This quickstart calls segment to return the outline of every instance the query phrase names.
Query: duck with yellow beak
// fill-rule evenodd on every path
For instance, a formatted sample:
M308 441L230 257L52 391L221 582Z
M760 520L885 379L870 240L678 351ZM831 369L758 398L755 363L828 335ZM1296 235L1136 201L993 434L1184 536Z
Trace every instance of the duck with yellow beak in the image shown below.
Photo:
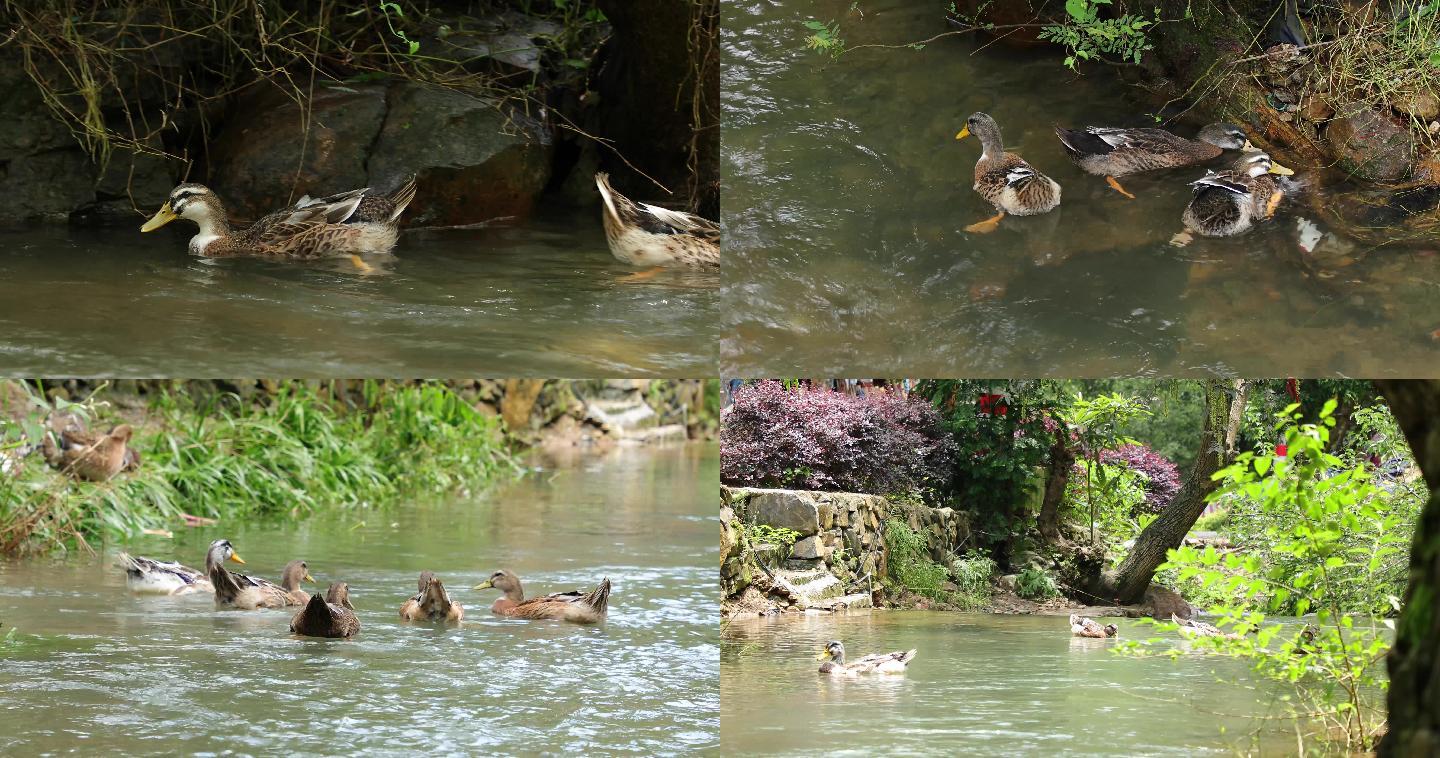
M1004 151L999 126L992 117L982 112L976 112L969 117L956 139L961 140L973 134L981 141L982 152L975 166L973 189L996 208L997 215L965 227L965 231L973 233L992 233L1006 214L1021 216L1036 215L1051 211L1060 204L1061 189L1058 183L1036 170L1017 155Z
M254 256L273 258L310 259L332 256L390 252L398 238L398 218L415 196L416 186L413 177L390 195L378 195L365 188L317 199L303 197L293 205L263 217L245 229L232 229L222 202L208 187L193 183L182 183L173 189L164 205L141 228L141 232L152 232L179 218L192 221L200 228L187 247L192 254L207 257Z
M244 565L245 561L237 554L228 539L218 539L211 543L206 556L206 573L215 589L217 608L248 610L304 605L304 601L283 587L266 580L231 572L224 567L224 562L231 561ZM295 573L294 566L299 563L299 571L306 580L313 581L304 566L303 562L292 562L286 573Z
M1301 187L1300 182L1284 179L1295 174L1292 170L1275 162L1263 151L1244 152L1229 169L1221 172L1208 171L1204 177L1190 183L1194 188L1194 195L1182 214L1182 222L1188 231L1207 237L1226 237L1241 234L1249 230L1257 223L1272 218L1286 195ZM1173 245L1182 246L1192 240L1188 233L1182 233L1172 240Z

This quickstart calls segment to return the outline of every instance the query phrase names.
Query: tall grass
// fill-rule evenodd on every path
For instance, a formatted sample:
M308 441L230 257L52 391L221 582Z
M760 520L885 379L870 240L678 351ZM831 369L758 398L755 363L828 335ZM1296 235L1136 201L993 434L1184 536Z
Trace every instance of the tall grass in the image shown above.
M283 384L273 396L258 404L229 393L208 397L166 392L151 402L136 441L144 460L139 470L103 483L76 482L50 469L34 455L10 463L12 472L0 476L0 553L35 553L57 548L88 547L92 540L116 539L180 523L181 513L230 521L266 515L296 518L332 508L383 506L415 494L452 492L482 486L522 471L508 447L499 419L478 412L444 384L364 384L363 405L349 405L297 381ZM58 408L33 393L31 414L19 423L0 418L0 449L16 451L38 443L39 419ZM103 400L93 398L64 410L91 416L104 412Z

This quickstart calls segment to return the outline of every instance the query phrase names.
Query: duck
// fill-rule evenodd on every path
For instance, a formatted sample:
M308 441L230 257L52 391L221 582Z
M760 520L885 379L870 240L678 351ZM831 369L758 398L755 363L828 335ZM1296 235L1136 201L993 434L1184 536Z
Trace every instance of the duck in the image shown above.
M1242 154L1229 169L1221 172L1208 171L1204 177L1191 183L1194 188L1194 195L1182 214L1182 221L1187 230L1209 237L1235 236L1251 229L1256 222L1271 219L1291 184L1275 177L1293 175L1293 171L1275 162L1265 152L1251 151Z
M995 207L998 215L965 227L965 231L973 233L992 233L1006 214L1021 216L1036 215L1051 211L1061 203L1061 189L1058 183L1038 171L1017 155L1004 151L1000 128L994 119L986 113L977 112L970 115L961 131L957 133L956 140L961 140L973 134L981 141L982 152L975 166L973 189Z
M617 259L632 266L651 267L651 273L666 267L682 267L719 270L720 262L720 234L718 226L712 221L696 215L632 201L613 189L608 174L601 172L594 176L603 204L602 219L610 252Z
M1191 619L1180 619L1172 612L1171 621L1179 625L1179 633L1184 637L1192 639L1203 637L1218 637L1230 640L1238 640L1243 636L1238 633L1228 633L1211 624Z
M245 564L228 539L217 539L211 543L206 556L206 573L215 589L215 602L217 607L244 610L298 606L306 604L310 596L297 588L302 578L313 582L303 561L292 561L286 566L282 580L283 585L277 585L266 580L228 571L223 564L227 561Z
M45 436L42 445L42 452L47 461L54 467L81 480L96 482L108 481L123 471L137 469L141 463L139 453L128 446L134 432L129 424L119 424L102 434L86 430L72 419Z
M1087 126L1075 130L1056 126L1055 132L1069 158L1086 173L1105 177L1107 184L1121 194L1131 199L1137 197L1122 187L1116 177L1169 168L1188 166L1212 160L1227 150L1254 150L1243 128L1227 123L1212 123L1200 129L1195 139L1187 139L1160 128L1126 128Z
M506 617L526 619L556 619L576 623L595 623L605 620L608 610L608 597L611 591L611 583L607 576L590 592L572 591L525 599L520 578L510 571L502 569L493 573L490 578L473 588L474 590L497 589L504 593L491 607L492 613Z
M353 637L361 627L348 596L348 585L343 582L333 582L323 597L318 593L310 598L303 608L292 617L289 630L295 634L314 637L341 638Z
M1107 638L1116 637L1118 633L1118 628L1114 623L1101 626L1096 620L1071 614L1069 619L1073 636L1092 638Z
M832 675L854 675L874 673L887 674L897 674L904 673L908 665L917 655L917 649L869 655L851 663L846 663L844 646L839 640L831 640L823 648L815 659L824 661L818 669L818 673Z
M277 259L310 259L347 254L358 261L358 254L390 252L398 238L398 219L416 195L415 181L413 177L390 195L378 195L364 188L315 199L305 196L291 206L265 216L244 229L232 230L222 200L210 189L198 183L181 183L171 191L166 202L141 228L140 232L152 232L181 217L196 223L199 229L187 246L191 254L204 257L256 256Z
M1291 651L1292 655L1303 656L1309 655L1315 652L1316 640L1320 630L1316 625L1310 624L1306 624L1302 629Z
M180 595L195 593L214 594L214 586L205 573L177 562L168 562L142 556L133 556L121 551L119 558L127 573L127 587L132 592L143 594Z
M431 571L424 571L419 575L418 594L406 600L400 608L400 615L403 620L412 621L435 621L458 622L463 619L464 611L461 605L450 600L442 582Z

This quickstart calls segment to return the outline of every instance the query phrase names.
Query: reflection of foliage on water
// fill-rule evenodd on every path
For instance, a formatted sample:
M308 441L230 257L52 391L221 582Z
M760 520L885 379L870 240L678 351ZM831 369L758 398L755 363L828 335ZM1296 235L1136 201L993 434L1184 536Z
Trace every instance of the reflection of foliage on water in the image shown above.
M177 524L187 515L233 521L261 516L299 517L329 509L393 504L406 497L478 487L522 471L510 451L499 419L480 412L442 383L398 384L364 381L359 403L297 381L277 383L275 394L261 401L232 394L165 392L152 399L142 418L133 422L139 430L132 445L143 453L139 470L97 483L75 481L19 454L41 445L50 414L69 413L89 422L115 416L102 387L78 403L46 398L41 385L25 388L21 398L9 392L10 417L0 417L0 436L14 469L0 479L0 553L32 553L58 547L88 547L91 538L122 539Z
M1377 694L1387 686L1381 668L1390 643L1384 617L1399 610L1397 594L1404 584L1406 552L1423 499L1412 492L1378 483L1363 463L1351 464L1328 451L1336 401L1322 407L1317 422L1303 423L1293 404L1281 416L1278 427L1285 430L1286 456L1245 452L1217 475L1223 483L1213 499L1228 501L1236 533L1246 535L1243 551L1185 546L1170 552L1166 569L1179 580L1207 588L1221 626L1236 638L1203 637L1192 642L1198 649L1248 659L1258 673L1296 686L1295 716L1319 723L1321 742L1338 735L1347 750L1370 750L1384 727L1384 710ZM1301 615L1314 611L1318 625L1300 630L1266 622L1268 614Z

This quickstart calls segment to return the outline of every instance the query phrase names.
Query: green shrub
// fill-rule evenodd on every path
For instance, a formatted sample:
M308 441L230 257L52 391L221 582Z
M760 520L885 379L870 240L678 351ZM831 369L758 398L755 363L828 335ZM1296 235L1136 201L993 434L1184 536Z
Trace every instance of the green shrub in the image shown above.
M885 536L888 553L888 565L890 578L907 589L938 598L941 584L947 579L946 568L931 560L922 536L902 519L892 518L885 522Z
M198 401L191 396L168 394L155 399L132 444L143 453L139 470L102 483L78 482L51 470L34 456L22 462L13 475L0 476L0 554L41 552L52 548L87 545L91 539L124 539L148 529L174 525L183 513L232 521L255 516L300 517L326 509L386 505L414 495L448 493L485 485L523 470L509 451L498 419L479 413L442 384L392 385L366 384L364 408L348 407L299 382L286 384L262 405L229 394ZM36 393L21 424L0 417L0 449L40 444L45 415L62 410L96 422L108 412L105 402L93 397L81 403L49 402Z
M1017 576L1016 587L1016 593L1019 597L1031 600L1040 601L1058 597L1060 593L1057 584L1047 571L1033 567L1027 567Z
M993 595L992 579L997 567L995 561L987 555L977 551L970 551L964 556L953 559L949 566L949 575L958 588L948 600L966 610L972 610L986 607Z

